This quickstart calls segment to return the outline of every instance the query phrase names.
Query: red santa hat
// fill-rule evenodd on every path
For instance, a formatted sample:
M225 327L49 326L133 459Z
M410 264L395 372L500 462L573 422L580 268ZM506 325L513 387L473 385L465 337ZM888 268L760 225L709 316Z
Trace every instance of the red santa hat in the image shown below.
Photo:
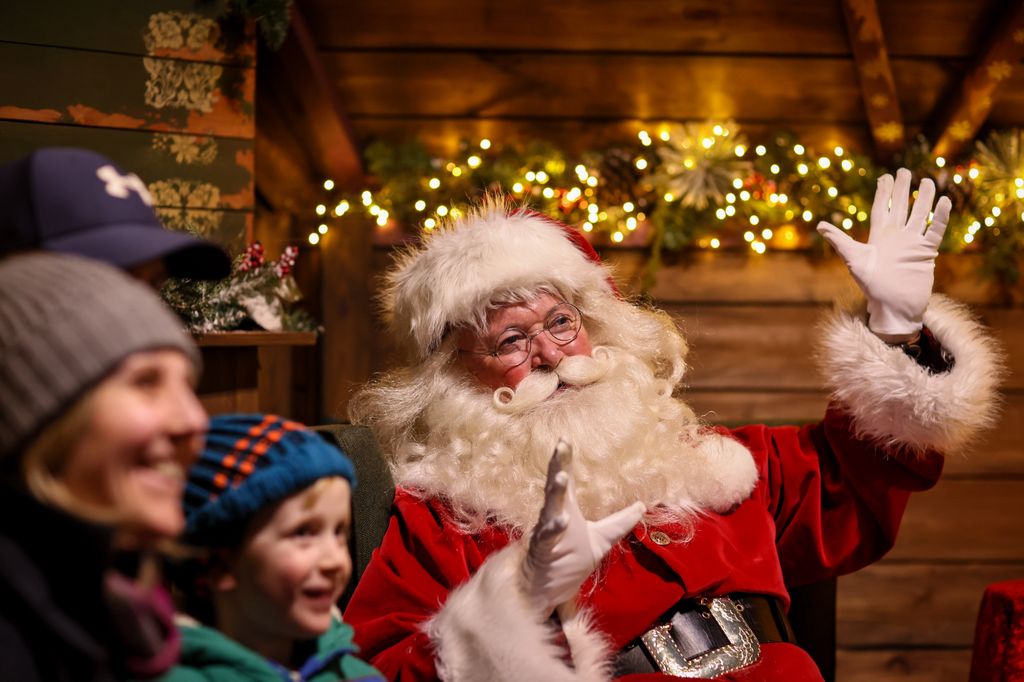
M512 207L500 200L491 199L464 217L451 220L423 238L422 242L397 256L395 265L386 276L382 300L385 316L395 336L412 358L423 359L436 349L447 332L476 318L489 302L506 293L527 293L542 288L552 289L568 300L577 301L590 294L618 295L614 285L595 251L578 231L528 209Z

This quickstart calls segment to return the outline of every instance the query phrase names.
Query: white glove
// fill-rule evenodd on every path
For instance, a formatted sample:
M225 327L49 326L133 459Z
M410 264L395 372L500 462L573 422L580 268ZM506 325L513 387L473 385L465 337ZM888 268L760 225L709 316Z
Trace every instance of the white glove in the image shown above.
M911 173L906 169L899 169L895 181L889 173L879 178L871 213L870 230L867 244L855 241L846 232L827 222L820 222L816 229L838 252L866 297L871 332L884 337L907 337L921 329L923 316L932 290L934 275L934 262L948 222L952 202L946 197L939 198L930 225L928 220L935 194L935 184L928 178L920 183L918 195L908 219Z
M643 503L637 502L596 522L586 521L576 503L574 482L569 472L571 464L571 447L560 439L549 463L544 502L538 521L531 534L523 571L528 594L546 615L559 605L573 598L582 584L597 567L608 551L639 522L646 510Z

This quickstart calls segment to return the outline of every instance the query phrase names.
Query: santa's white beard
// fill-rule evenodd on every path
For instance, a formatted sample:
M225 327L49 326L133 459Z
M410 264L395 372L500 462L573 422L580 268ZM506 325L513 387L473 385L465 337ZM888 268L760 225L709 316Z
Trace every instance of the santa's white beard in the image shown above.
M592 357L577 356L565 358L555 372L533 372L513 392L506 388L490 393L467 381L459 368L449 366L435 380L432 400L424 408L418 431L427 435L398 446L393 465L398 484L449 500L459 522L471 529L491 520L525 530L533 525L540 510L548 462L559 437L573 445L573 472L576 482L578 503L586 518L597 519L639 500L647 506L649 522L681 521L706 508L722 512L746 498L758 477L750 453L739 444L702 428L689 406L673 397L670 382L657 378L640 358L615 348L598 347Z

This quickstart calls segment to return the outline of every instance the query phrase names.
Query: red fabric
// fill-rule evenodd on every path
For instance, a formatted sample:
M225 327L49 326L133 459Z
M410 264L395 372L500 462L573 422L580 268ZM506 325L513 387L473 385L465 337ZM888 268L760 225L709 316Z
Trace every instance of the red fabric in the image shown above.
M750 449L762 475L752 495L730 514L710 513L696 520L692 541L658 545L639 527L615 548L598 573L582 588L580 601L592 610L595 622L618 649L648 629L681 598L747 591L775 596L788 605L787 584L795 586L854 571L880 558L892 546L910 494L933 486L941 473L943 458L934 453L918 458L896 458L852 436L847 416L831 409L822 423L804 428L751 426L730 433ZM365 657L392 680L437 680L429 641L419 626L437 612L450 590L468 579L490 554L509 543L508 534L494 527L474 536L462 533L447 522L443 506L436 499L425 503L402 489L396 493L394 515L380 549L376 552L345 613ZM790 680L821 679L809 655L791 644L766 644L761 662L725 680ZM659 527L675 539L687 535L686 527ZM622 679L670 679L647 675Z
M986 588L977 621L969 682L1024 682L1024 580L1014 580L993 584Z

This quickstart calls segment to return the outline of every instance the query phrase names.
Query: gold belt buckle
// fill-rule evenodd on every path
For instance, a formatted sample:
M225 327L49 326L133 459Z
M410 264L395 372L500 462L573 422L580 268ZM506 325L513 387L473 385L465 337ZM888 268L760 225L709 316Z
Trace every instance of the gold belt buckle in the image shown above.
M681 678L713 678L748 666L758 661L761 654L759 641L735 604L729 597L715 597L701 601L729 641L728 645L714 649L689 659L684 658L680 649L671 633L671 624L658 625L640 637L642 645L655 662L661 672Z

